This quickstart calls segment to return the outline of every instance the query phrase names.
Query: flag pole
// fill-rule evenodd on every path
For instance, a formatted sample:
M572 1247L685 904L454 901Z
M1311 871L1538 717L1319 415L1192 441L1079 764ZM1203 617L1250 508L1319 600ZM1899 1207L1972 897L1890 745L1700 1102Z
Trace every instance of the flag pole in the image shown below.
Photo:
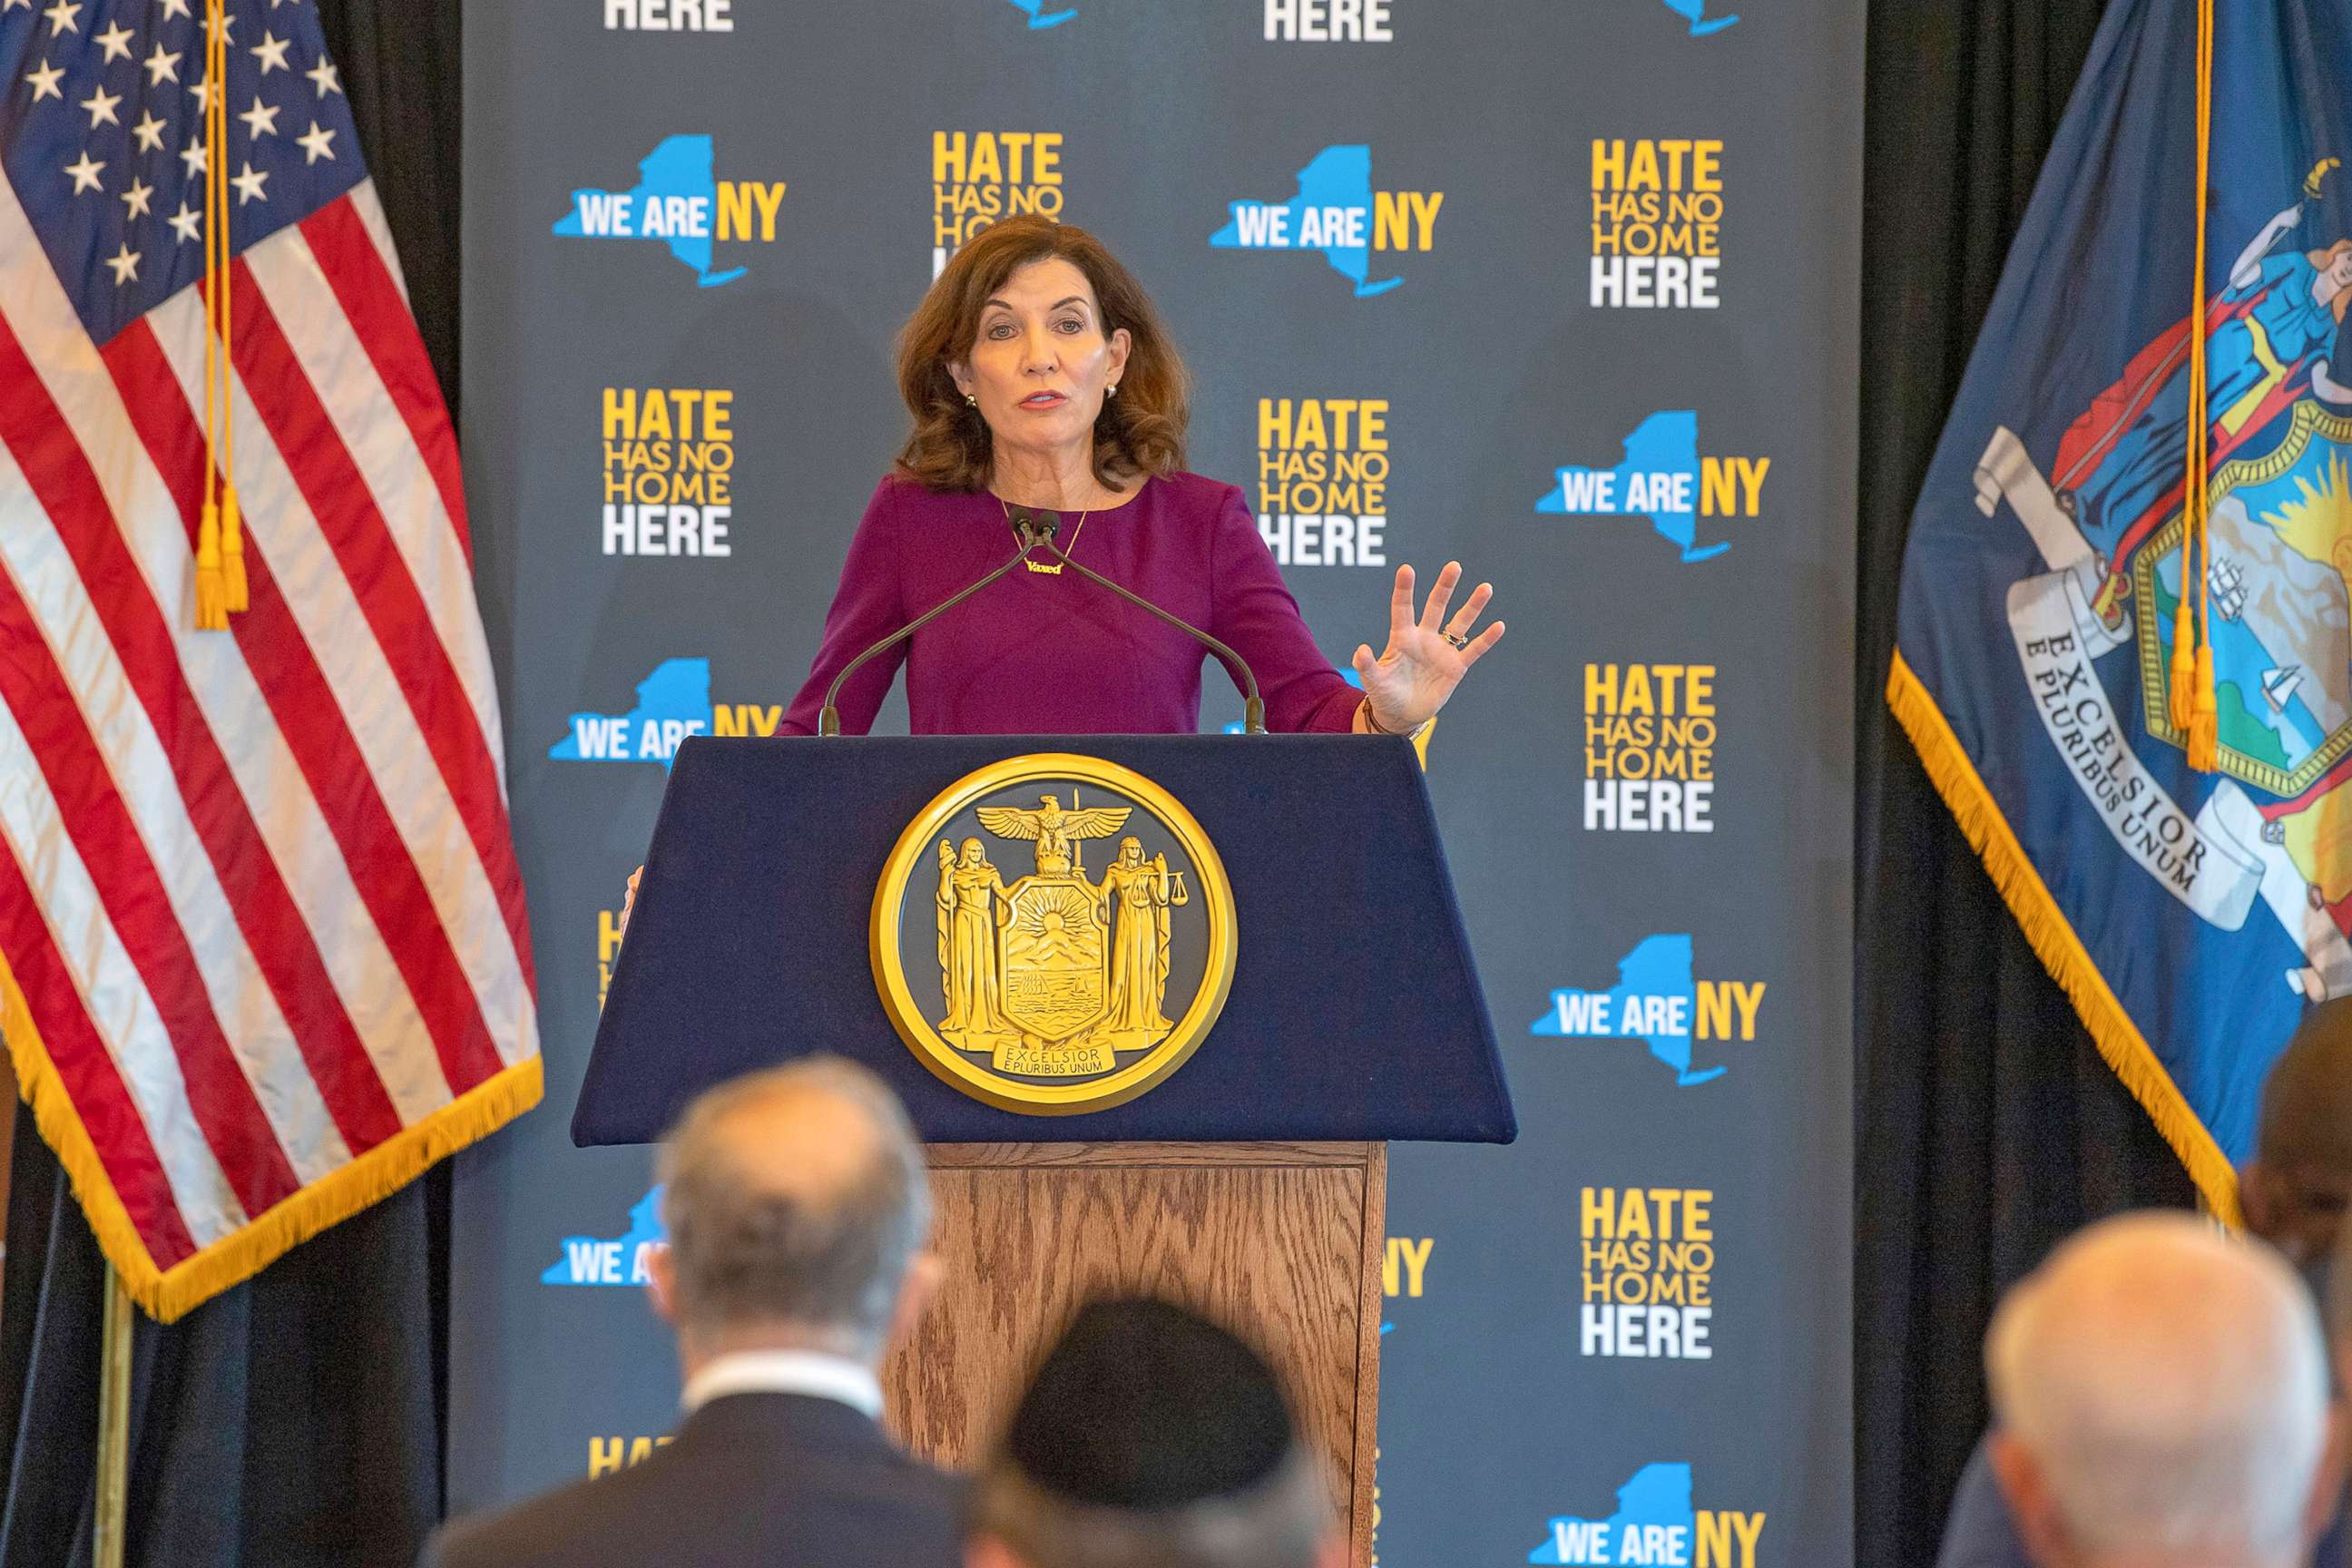
M133 1330L132 1303L114 1266L106 1264L93 1543L93 1568L122 1568L125 1555L130 1410Z

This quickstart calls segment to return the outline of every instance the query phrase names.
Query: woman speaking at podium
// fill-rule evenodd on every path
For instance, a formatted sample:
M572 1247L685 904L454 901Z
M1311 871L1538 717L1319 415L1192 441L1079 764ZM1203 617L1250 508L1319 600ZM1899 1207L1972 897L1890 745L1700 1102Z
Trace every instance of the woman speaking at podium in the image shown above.
M901 334L897 376L914 424L895 471L879 484L853 539L813 667L778 732L814 734L828 685L863 652L1004 563L1017 547L1016 515L1043 510L1059 515L1058 547L1078 563L1228 643L1257 673L1271 730L1414 734L1432 720L1469 669L1505 633L1501 621L1473 633L1492 590L1483 583L1448 616L1461 568L1446 564L1416 618L1411 566L1397 571L1384 650L1356 649L1360 694L1320 654L1238 489L1183 471L1188 376L1152 303L1126 268L1084 229L1025 216L987 228L950 258ZM837 698L843 730L866 732L903 659L912 731L922 733L1191 733L1199 730L1202 645L1038 552L1002 580L857 668Z

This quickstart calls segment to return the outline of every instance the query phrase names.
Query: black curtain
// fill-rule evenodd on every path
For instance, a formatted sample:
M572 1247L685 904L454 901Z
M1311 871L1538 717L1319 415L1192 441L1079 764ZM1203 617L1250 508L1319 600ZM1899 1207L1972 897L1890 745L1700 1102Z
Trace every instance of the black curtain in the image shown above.
M1884 706L1901 560L1912 508L2004 260L2100 18L2100 0L1871 0L1866 57L1858 654L1856 1242L1856 1561L1876 1568L1932 1563L1957 1476L1987 1422L1979 1344L1997 1294L2082 1223L2126 1206L2194 1204L2194 1191L2178 1162L2105 1062L2032 951Z
M133 1568L408 1568L441 1510L446 1310L446 1166L291 1252L253 1281L225 1293L166 1329L140 1317L135 1339L127 1563ZM5 1500L0 1500L0 1568L83 1568L90 1560L102 1291L101 1259L55 1159L20 1110L9 1185L5 1276L0 1276L0 1439L6 1456ZM401 258L415 314L454 410L457 313L458 0L320 0L320 15Z

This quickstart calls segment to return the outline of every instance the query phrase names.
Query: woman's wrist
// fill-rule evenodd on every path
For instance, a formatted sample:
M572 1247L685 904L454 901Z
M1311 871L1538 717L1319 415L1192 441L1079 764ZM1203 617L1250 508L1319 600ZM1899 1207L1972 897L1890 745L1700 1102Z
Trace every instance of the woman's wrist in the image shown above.
M1392 730L1381 723L1368 694L1361 701L1359 709L1366 732L1397 738L1414 739L1426 731L1433 721L1433 715L1407 730Z

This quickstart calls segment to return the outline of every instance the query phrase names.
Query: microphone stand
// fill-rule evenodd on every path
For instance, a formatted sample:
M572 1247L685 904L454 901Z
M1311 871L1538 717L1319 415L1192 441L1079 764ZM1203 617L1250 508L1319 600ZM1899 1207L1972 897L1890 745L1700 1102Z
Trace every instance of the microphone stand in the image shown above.
M1059 519L1047 513L1048 520L1033 520L1032 545L1080 574L1210 647L1232 671L1237 670L1244 689L1244 734L1265 734L1264 704L1255 674L1246 661L1223 641L1071 558L1054 541Z
M1036 514L1016 508L1012 519L1020 548L1001 565L892 634L865 649L847 664L830 683L818 719L818 736L839 736L840 723L835 698L850 676L873 657L907 639L945 612L999 580L1040 551L1096 584L1209 647L1232 672L1237 671L1244 694L1244 734L1265 734L1263 700L1253 668L1229 645L1075 560L1053 542L1061 520L1054 513Z
M1019 549L1000 566L895 632L864 650L838 673L828 688L818 719L818 736L839 736L840 721L835 699L849 676L876 655L902 641L952 607L1006 575L1015 566L1024 562L1042 542L1034 525L1024 519L1016 522L1016 533L1021 542Z

